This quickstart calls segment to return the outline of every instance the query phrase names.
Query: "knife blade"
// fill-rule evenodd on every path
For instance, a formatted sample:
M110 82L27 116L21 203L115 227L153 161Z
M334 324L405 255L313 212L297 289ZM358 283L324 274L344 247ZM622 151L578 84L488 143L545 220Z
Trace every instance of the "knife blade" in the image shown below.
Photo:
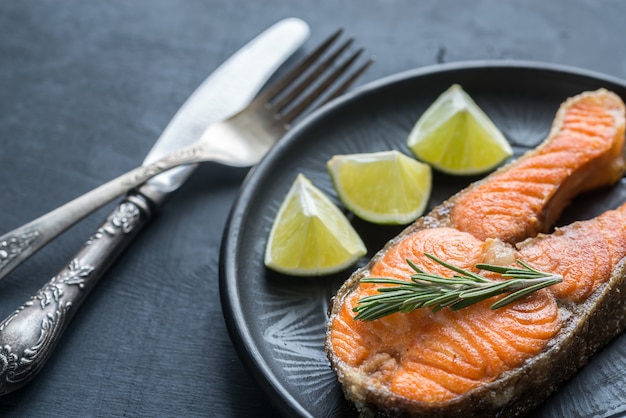
M0 395L12 392L24 386L38 373L49 358L74 314L106 270L149 220L156 209L164 203L170 195L184 183L196 167L188 166L166 172L156 177L134 192L128 194L84 244L67 265L33 296L0 324L0 361L5 366L0 369ZM188 99L170 122L145 159L144 165L197 139L210 123L224 118L244 107L257 93L275 71L308 37L308 25L300 19L291 18L279 22L264 32L236 53L211 74Z

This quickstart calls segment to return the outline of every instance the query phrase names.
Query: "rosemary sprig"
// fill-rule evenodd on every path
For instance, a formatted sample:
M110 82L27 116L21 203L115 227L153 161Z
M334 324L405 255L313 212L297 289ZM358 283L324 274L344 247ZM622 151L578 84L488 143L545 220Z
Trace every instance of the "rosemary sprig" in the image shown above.
M416 273L411 276L411 281L388 278L363 278L360 282L395 285L377 288L379 294L363 297L353 309L357 314L354 319L370 321L398 312L408 313L416 309L431 307L434 312L447 307L453 310L458 310L500 294L511 293L491 305L491 309L497 309L522 298L540 289L562 282L562 276L537 270L520 260L516 262L522 267L500 266L489 264L476 264L478 269L497 273L509 280L495 281L478 274L459 268L439 259L431 254L425 253L426 256L456 273L452 278L426 272L407 259L407 262Z

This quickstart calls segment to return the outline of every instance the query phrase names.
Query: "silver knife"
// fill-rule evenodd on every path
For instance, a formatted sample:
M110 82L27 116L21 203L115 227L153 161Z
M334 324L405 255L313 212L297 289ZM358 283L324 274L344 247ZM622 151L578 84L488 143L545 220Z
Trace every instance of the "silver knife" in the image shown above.
M196 166L185 166L168 171L155 177L123 200L76 254L66 267L41 288L38 293L0 323L0 394L6 394L22 387L36 375L48 359L74 314L105 271L151 217L152 213L167 200L168 196L182 185L194 170ZM209 76L186 101L170 122L145 159L144 165L196 140L211 123L225 118L246 106L280 65L305 41L309 33L308 25L300 19L290 18L279 22L265 31L237 52Z

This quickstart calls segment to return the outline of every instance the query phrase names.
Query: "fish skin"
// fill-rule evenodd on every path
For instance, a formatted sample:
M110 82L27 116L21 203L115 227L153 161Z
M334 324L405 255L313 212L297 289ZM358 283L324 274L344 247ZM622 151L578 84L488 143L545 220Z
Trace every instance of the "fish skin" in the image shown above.
M406 229L377 253L367 266L356 271L344 284L334 298L330 309L325 344L329 359L347 398L353 401L363 416L420 416L437 417L480 416L521 416L546 399L560 383L579 369L596 350L626 328L626 310L620 293L626 291L626 230L613 227L621 215L613 214L559 229L554 235L543 234L577 192L614 183L623 173L624 105L617 96L603 89L569 98L560 109L548 139L538 148L457 194ZM586 286L580 296L571 291L562 292L545 289L500 310L490 311L486 302L454 313L446 309L433 314L426 310L418 310L408 314L395 314L372 322L354 321L346 315L363 295L374 292L374 284L358 284L361 277L388 275L407 278L407 268L399 262L406 254L396 254L400 243L413 238L413 251L419 252L434 241L419 242L416 236L425 233L438 235L434 242L441 248L454 248L452 263L466 268L486 253L488 239L478 233L462 230L451 216L458 202L495 178L513 170L547 148L563 119L563 109L576 100L594 95L616 102L609 105L615 120L614 144L604 150L607 157L592 158L583 168L587 175L565 183L565 191L558 189L544 194L545 203L536 207L536 217L529 217L531 226L522 228L524 232L496 237L520 246L516 249L508 245L517 256L548 265L555 260L538 257L553 240L566 241L567 234L585 236L592 241L609 242L620 247L620 251L603 251L603 259L610 260L610 268L590 274L605 278ZM537 333L539 344L514 360L504 352L519 343L507 333L476 356L477 348L471 344L443 344L447 341L459 341L459 335L466 333L465 341L469 341L482 329L516 312L523 312L526 304L541 306L539 316L517 314L523 330L536 321L529 331ZM455 384L449 383L460 374L440 378L451 363L446 355L457 360L465 374ZM356 327L359 341L356 347L337 337L342 326L348 332ZM437 335L434 341L423 339L394 345L394 339L417 335ZM411 386L432 387L417 399L411 394ZM429 383L415 378L433 373L437 368L441 375ZM616 231L613 235L602 234L602 229L611 228ZM588 175L600 169L605 170L602 176ZM456 252L460 242L467 244L466 249ZM416 360L402 365L402 357ZM363 370L351 364L367 364ZM387 263L386 257L397 259ZM597 231L585 234L584 229ZM501 332L490 330L488 335Z

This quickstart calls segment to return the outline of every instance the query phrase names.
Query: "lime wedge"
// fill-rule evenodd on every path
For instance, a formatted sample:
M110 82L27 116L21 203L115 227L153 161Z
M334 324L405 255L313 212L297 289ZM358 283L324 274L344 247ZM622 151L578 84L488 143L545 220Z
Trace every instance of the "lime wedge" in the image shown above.
M481 174L493 169L513 154L511 147L505 137L489 118L460 86L455 84L438 97L419 119L409 134L407 144L416 157L422 161L445 173L460 175L468 175Z
M358 217L370 222L380 224L406 224L412 222L424 212L429 198L432 186L431 167L397 151L393 150L373 153L368 153L333 156L327 163L327 167L338 195L343 204Z
M353 264L367 252L364 244L348 220L338 207L320 190L313 185L304 175L299 174L288 192L279 209L271 229L265 254L265 265L271 269L286 274L300 276L311 276L328 274L340 271Z

